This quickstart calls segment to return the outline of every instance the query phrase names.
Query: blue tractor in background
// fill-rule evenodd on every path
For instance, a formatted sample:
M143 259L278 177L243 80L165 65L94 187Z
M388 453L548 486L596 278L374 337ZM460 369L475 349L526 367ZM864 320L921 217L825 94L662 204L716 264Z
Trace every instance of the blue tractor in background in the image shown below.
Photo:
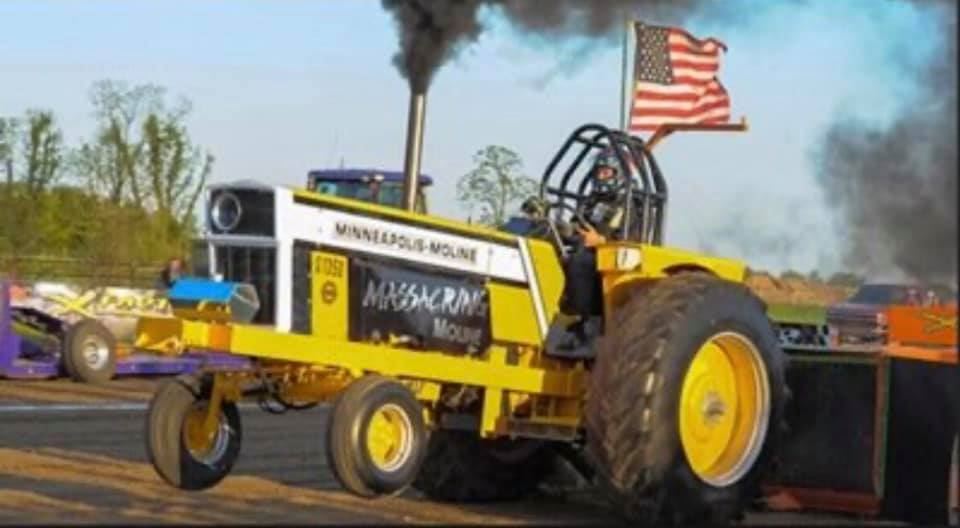
M308 174L307 188L316 192L390 206L399 208L403 208L403 187L404 173L400 171L389 171L377 169L340 168L334 169L311 170ZM424 190L434 182L430 176L421 174L418 189L416 213L427 214L427 198Z

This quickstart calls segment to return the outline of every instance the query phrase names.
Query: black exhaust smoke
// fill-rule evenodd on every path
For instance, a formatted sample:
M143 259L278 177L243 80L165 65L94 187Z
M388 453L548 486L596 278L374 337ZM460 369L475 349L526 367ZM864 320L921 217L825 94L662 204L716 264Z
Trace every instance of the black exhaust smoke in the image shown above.
M894 267L910 275L954 281L957 272L956 45L956 0L899 0L919 7L943 9L943 46L936 62L915 77L923 80L911 108L888 129L877 130L852 119L838 118L828 132L818 154L819 184L828 197L828 205L842 219L847 264L856 269L867 263L889 262L886 272ZM495 8L515 28L528 35L560 39L570 36L586 36L612 44L626 20L642 20L652 23L681 24L693 16L718 19L731 26L760 17L776 3L760 3L746 11L736 3L706 0L381 0L382 6L393 15L398 29L399 49L392 61L411 87L411 100L407 142L407 207L413 206L421 157L424 95L438 69L481 35L480 7ZM800 10L811 3L807 0L790 0Z
M495 8L516 28L526 33L556 38L571 36L586 36L600 38L614 37L627 21L638 17L676 22L692 14L724 16L726 20L742 19L743 14L727 3L707 0L482 0L381 0L382 6L393 15L398 29L399 49L393 58L393 63L416 94L425 92L439 68L457 55L462 48L475 41L484 29L479 17L481 7ZM753 11L763 11L762 6Z
M405 156L404 206L409 211L415 207L421 161L424 123L425 95L434 76L441 66L456 55L462 47L476 40L483 28L479 20L479 9L484 6L499 8L511 23L526 31L554 37L577 34L599 37L606 36L621 27L638 5L653 16L682 14L710 4L708 0L595 0L588 2L580 0L553 0L533 3L528 0L382 0L382 6L393 14L398 28L400 49L393 58L393 63L408 82L411 90Z
M958 268L957 253L958 222L957 211L957 36L955 0L911 0L915 5L939 11L939 29L940 45L929 62L903 80L916 79L913 93L889 127L876 127L854 117L845 116L835 120L817 150L818 179L829 205L837 216L842 237L847 241L842 257L847 268L869 275L882 276L899 273L917 281L933 281L956 285Z
M408 211L415 211L416 201L421 166L425 113L426 95L425 91L417 92L411 90L409 105L404 171L404 208Z

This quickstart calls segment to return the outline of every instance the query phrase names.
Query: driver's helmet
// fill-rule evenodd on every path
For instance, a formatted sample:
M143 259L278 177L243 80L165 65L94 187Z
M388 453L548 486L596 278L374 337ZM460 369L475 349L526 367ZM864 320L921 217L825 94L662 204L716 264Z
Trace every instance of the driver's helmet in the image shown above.
M612 168L616 176L619 172L619 161L615 153L609 146L601 152L595 157L594 166L597 169L604 167Z
M613 198L622 186L623 182L620 161L612 147L608 147L596 155L594 161L593 170L595 177L592 183L593 187L593 193L604 199ZM600 168L610 168L613 173L612 177L601 181L597 176Z

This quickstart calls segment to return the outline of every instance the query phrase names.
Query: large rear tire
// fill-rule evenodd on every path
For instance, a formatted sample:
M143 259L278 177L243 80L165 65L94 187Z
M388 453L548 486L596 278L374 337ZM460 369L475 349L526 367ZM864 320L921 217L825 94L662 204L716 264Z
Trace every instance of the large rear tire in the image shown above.
M648 288L638 289L613 315L600 342L596 362L592 370L585 411L587 452L596 467L601 487L618 512L632 521L666 525L724 524L741 517L748 503L759 495L759 477L775 447L787 395L785 383L785 359L762 302L744 286L704 274L684 274L664 279Z
M478 502L516 500L524 498L534 492L552 469L550 451L542 442L523 439L517 440L501 439L491 440L480 438L476 431L437 430L432 433L428 445L427 454L417 478L413 486L431 499L448 502Z

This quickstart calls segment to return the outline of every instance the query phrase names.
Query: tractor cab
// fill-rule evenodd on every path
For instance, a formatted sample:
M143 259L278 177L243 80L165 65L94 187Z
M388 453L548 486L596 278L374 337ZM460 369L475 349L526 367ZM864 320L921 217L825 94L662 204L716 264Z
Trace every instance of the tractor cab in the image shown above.
M307 188L312 191L325 194L399 208L403 208L403 188L404 174L400 171L387 171L376 169L325 169L309 171L308 175ZM421 173L418 191L416 213L427 214L427 201L424 189L432 184L432 178Z
M564 255L578 240L575 225L587 227L592 225L591 217L597 207L619 210L617 224L618 238L622 240L657 245L662 243L667 195L667 187L659 167L643 140L620 131L597 124L587 124L576 129L565 142L546 168L540 183L539 194L526 200L522 207L524 215L511 218L502 229L515 234L552 239ZM597 178L596 161L600 156L612 161L617 175L611 182L600 182Z

